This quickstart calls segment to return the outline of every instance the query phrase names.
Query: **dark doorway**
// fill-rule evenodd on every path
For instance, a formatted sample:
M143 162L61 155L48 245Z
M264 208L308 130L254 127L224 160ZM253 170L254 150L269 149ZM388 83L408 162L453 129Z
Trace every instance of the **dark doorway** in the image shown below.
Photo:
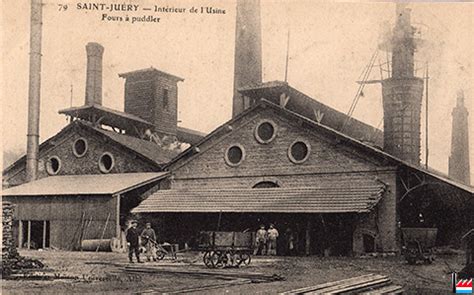
M50 221L20 221L19 239L19 243L23 248L34 249L46 248L50 247Z
M375 252L375 238L372 236L367 234L363 234L363 242L364 252L367 253L371 253Z

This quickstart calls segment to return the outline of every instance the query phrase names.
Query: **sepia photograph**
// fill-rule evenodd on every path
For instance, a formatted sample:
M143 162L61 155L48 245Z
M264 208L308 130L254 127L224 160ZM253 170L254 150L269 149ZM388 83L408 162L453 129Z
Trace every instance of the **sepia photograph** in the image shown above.
M0 71L1 107L2 219L1 294L473 294L474 260L474 2L470 1L206 0L49 0L5 1L0 2L0 36L2 57Z

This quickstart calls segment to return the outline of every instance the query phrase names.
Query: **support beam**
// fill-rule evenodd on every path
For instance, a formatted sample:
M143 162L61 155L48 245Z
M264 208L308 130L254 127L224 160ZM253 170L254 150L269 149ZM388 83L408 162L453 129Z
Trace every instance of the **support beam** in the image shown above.
M311 232L312 224L310 216L311 215L307 215L306 233L305 242L305 255L308 256L311 254Z
M45 219L43 222L43 235L42 248L45 249L46 247L46 243L47 227L47 222Z
M120 218L120 206L121 196L122 195L119 194L115 195L116 201L116 216L115 214L116 222L116 238L120 240L121 242L121 235Z
M19 243L18 248L22 248L23 246L23 221L21 220L19 220L19 228L18 241Z
M31 244L31 222L32 221L28 220L27 238L27 248L29 251Z

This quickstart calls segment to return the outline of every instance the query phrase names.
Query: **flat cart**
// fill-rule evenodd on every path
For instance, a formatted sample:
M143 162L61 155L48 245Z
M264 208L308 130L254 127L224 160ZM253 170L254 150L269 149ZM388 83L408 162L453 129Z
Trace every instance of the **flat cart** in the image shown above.
M403 253L408 264L415 264L419 261L426 263L431 264L434 259L433 247L435 246L438 228L402 228L403 242L404 246L403 249Z
M250 264L255 238L255 234L250 232L234 232L212 231L207 231L205 232L200 232L199 245L199 249L204 252L203 261L208 268L212 268L237 267Z

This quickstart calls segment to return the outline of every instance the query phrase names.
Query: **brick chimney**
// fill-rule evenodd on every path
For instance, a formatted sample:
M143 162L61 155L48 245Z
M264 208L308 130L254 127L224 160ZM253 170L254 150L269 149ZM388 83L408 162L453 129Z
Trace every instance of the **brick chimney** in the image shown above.
M184 80L181 78L156 69L154 67L121 74L118 76L125 79L125 95L124 112L135 115L155 125L153 131L163 136L165 135L172 136L176 136L177 131L178 88L177 83Z
M102 59L104 50L103 46L97 43L90 42L86 45L87 59L86 87L85 96L85 105L102 105Z
M237 0L236 25L235 46L234 69L234 90L232 110L232 117L236 116L252 105L249 98L242 95L237 90L243 87L262 83L262 58L260 0Z
M469 134L468 111L464 104L464 93L462 90L457 93L457 101L456 106L452 112L453 119L452 126L451 154L449 158L449 176L454 179L470 186L470 171L469 148Z
M405 8L403 4L397 3L397 21L393 31L392 44L392 70L391 77L382 81L383 108L384 110L384 151L398 158L414 164L420 164L420 117L424 83L422 79L414 76L414 55L416 44L414 36L414 29L411 25L410 16L410 10Z

